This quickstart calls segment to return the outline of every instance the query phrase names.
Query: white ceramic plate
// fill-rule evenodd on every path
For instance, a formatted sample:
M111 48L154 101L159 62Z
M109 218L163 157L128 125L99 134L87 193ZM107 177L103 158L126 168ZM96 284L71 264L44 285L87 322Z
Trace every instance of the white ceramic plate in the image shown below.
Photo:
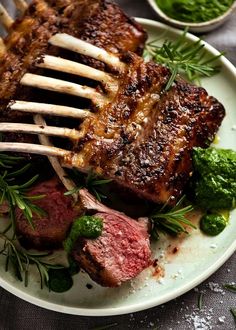
M132 282L115 289L103 288L93 283L93 289L88 290L85 285L92 282L86 274L78 274L74 279L75 284L71 290L63 294L49 293L47 289L41 290L39 284L39 279L36 272L30 276L30 282L27 288L15 279L13 275L4 271L4 259L0 259L0 283L2 287L17 296L29 302L54 311L80 315L91 315L98 316L124 314L146 309L166 302L179 296L202 282L220 267L233 253L236 249L236 223L235 219L236 212L233 212L228 226L221 234L215 237L206 237L197 230L181 243L179 252L169 260L163 257L166 248L170 242L165 238L153 247L153 254L161 259L165 274L162 281L152 275L153 270L148 269ZM214 77L203 81L203 85L211 95L216 96L226 107L227 115L219 132L220 140L219 147L236 149L236 131L232 130L233 125L236 125L235 97L236 79L236 69L229 61L222 57L220 61L222 68L221 73ZM163 32L167 30L166 38L176 38L181 32L154 21L143 19L138 19L148 31L150 39L158 38ZM218 54L217 50L206 44L206 48L210 54ZM192 41L197 39L192 35L188 34L188 39ZM177 242L171 242L174 248Z

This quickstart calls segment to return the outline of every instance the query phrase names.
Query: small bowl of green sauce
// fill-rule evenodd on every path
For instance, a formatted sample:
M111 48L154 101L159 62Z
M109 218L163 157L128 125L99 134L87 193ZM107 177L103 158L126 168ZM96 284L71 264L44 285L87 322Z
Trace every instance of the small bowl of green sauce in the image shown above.
M161 20L165 22L178 28L183 29L188 26L190 31L198 33L208 32L215 29L224 23L229 17L236 7L236 0L148 0L149 3Z

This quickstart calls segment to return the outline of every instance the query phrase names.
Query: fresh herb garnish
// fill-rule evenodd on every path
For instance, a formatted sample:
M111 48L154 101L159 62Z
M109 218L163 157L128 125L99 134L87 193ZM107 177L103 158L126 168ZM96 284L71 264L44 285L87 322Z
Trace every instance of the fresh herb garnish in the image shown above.
M79 190L83 188L87 188L89 191L91 193L100 201L105 198L108 197L103 193L102 188L103 186L113 181L110 179L102 179L97 175L91 171L86 175L74 170L71 175L72 179L76 182L77 187L65 193L65 195L71 195L79 192Z
M200 82L201 77L209 77L214 75L218 73L221 68L217 65L212 64L222 55L222 53L215 56L208 56L201 39L196 40L198 41L192 42L188 41L186 37L187 31L186 28L182 35L174 41L165 40L161 47L156 44L157 40L153 40L146 44L145 49L144 58L151 59L158 63L163 64L171 70L171 76L165 88L167 90L170 88L176 79L178 74L186 76L189 81L193 82Z
M231 308L230 310L234 318L235 322L236 325L236 309L235 308Z
M203 292L199 293L198 300L198 309L201 310L203 305L203 293L201 293Z
M15 208L17 207L22 210L25 217L33 228L33 224L32 219L34 213L40 216L46 213L39 207L32 202L38 200L44 197L44 195L27 196L28 189L37 181L39 175L36 175L30 179L21 183L17 183L22 179L22 175L25 175L30 166L30 163L24 166L17 169L15 169L18 163L22 158L18 157L10 156L4 154L0 154L0 205L6 202L9 208L9 212L14 232L15 220Z
M7 237L6 233L0 232L0 237L3 241L3 246L0 252L0 254L6 256L5 270L8 271L10 265L12 266L16 276L20 281L24 281L25 286L29 285L28 284L28 280L29 270L30 265L36 265L40 276L40 280L41 290L45 283L48 287L49 279L49 269L61 269L65 267L58 265L52 265L43 259L51 254L47 252L39 253L32 253L23 249L18 243L17 239L11 239Z
M101 179L99 176L92 172L90 172L87 177L86 180L86 186L91 193L95 195L98 200L101 201L101 199L106 198L106 197L99 188L104 185L105 185L113 181L110 179Z
M0 167L3 168L11 168L12 166L17 164L17 162L22 160L24 158L20 157L12 156L6 154L0 153Z
M181 206L186 196L183 196L175 206L171 209L165 204L161 209L157 210L149 217L152 222L152 236L155 240L159 238L159 232L162 231L167 232L173 235L176 235L182 233L188 233L184 225L186 225L196 229L196 227L186 218L186 214L193 210L192 204L182 208Z
M229 291L236 293L236 285L229 284L225 284L223 287Z

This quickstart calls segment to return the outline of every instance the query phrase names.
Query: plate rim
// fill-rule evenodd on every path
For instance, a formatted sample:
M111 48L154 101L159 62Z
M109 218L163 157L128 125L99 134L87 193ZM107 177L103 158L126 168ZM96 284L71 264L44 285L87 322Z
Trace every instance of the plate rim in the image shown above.
M200 275L173 291L164 295L161 299L156 298L144 303L143 302L126 306L110 308L85 308L64 306L57 303L49 302L43 299L31 295L21 289L17 288L12 284L1 278L0 279L0 285L1 287L19 298L39 307L57 312L81 316L109 316L122 315L145 310L162 304L172 300L192 289L204 281L222 266L233 254L236 250L236 239L226 250L221 257L217 260ZM184 32L180 30L154 20L139 17L135 19L141 24L150 26L150 27L166 29L177 34ZM223 56L219 59L227 69L236 77L236 67L228 60ZM203 40L203 42L212 54L218 55L220 52ZM187 33L188 38L194 41L198 40L199 38L190 33Z

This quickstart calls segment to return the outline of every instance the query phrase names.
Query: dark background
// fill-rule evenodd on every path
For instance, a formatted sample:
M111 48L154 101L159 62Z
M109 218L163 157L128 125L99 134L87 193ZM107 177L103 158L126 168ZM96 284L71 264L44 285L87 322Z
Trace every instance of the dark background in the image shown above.
M225 264L225 265L206 281L197 288L178 298L164 305L141 312L121 316L109 317L84 317L62 314L46 310L30 304L16 297L0 288L0 330L6 329L19 330L25 329L34 330L44 329L61 330L79 329L83 330L92 329L109 324L114 324L111 329L121 330L130 329L153 329L176 330L195 329L199 330L218 329L232 330L236 328L233 318L230 312L230 308L236 308L236 303L235 294L222 290L219 292L212 291L209 287L209 281L220 285L236 281L236 254ZM227 57L236 65L236 12L229 21L221 28L203 37L218 49L227 51ZM130 0L119 0L118 2L128 14L133 16L144 17L152 19L157 19L156 15L150 8L145 0L136 1ZM203 292L203 309L199 312L197 305L199 295L199 291ZM9 6L10 0L0 1Z

